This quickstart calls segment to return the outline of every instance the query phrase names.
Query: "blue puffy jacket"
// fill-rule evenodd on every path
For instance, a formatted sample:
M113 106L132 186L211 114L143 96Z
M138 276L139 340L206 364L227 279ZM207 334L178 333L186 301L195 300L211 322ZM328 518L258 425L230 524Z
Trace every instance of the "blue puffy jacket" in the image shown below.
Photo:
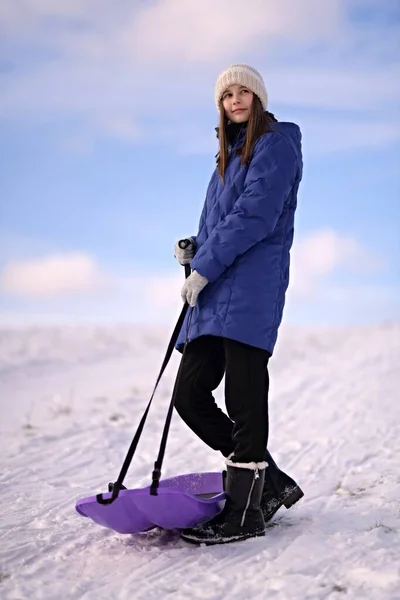
M297 124L280 122L273 124L273 131L260 137L257 141L249 164L242 167L239 155L232 151L226 168L224 185L215 169L209 184L196 238L196 252L190 267L210 280L200 294L195 307L189 310L186 316L176 344L176 349L182 352L186 338L190 341L202 335L222 336L273 352L282 316L289 279L290 250L292 245L294 230L294 218L297 202L297 193L302 174L301 132ZM190 310L192 311L189 333L187 326Z

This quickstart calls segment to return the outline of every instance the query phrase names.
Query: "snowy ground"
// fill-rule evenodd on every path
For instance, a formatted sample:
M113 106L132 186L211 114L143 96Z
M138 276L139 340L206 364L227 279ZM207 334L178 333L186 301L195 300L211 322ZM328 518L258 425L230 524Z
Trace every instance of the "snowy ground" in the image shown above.
M343 599L400 600L400 325L335 330L283 330L271 367L271 451L278 463L299 481L306 497L289 511L282 509L268 528L266 537L214 548L189 546L173 532L156 532L135 536L121 536L98 526L74 512L76 499L106 490L107 482L115 478L153 387L172 331L146 331L129 328L29 329L0 331L0 486L0 598L5 599L132 600L173 599L269 599L280 600ZM179 358L176 352L158 392L127 481L131 487L148 484ZM222 459L197 440L175 416L172 424L163 475L222 468ZM222 402L222 385L216 395Z

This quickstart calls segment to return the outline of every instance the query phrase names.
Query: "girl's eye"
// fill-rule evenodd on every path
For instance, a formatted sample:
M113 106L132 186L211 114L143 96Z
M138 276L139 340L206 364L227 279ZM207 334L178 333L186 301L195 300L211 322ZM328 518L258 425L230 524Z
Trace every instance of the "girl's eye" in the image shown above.
M249 90L245 89L243 89L242 92L245 93L249 93Z

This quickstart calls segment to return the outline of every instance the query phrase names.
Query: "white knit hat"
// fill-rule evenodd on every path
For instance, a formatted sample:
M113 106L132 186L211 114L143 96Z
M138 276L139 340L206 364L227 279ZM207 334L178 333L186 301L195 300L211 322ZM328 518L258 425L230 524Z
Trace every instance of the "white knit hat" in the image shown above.
M215 102L218 110L220 110L221 97L224 91L231 85L236 84L241 85L246 87L259 97L259 98L265 111L267 109L268 97L264 82L259 72L252 67L245 64L233 64L223 71L218 78L215 87Z

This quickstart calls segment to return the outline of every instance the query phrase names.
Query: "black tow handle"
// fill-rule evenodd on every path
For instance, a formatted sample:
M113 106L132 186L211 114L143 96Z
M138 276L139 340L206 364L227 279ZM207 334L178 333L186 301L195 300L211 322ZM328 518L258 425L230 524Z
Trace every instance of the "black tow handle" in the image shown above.
M178 244L181 249L185 249L189 247L193 242L189 239L185 238L187 239L181 239L178 243ZM185 278L187 278L189 277L191 273L191 269L189 264L185 264L187 265L184 265L185 271Z

